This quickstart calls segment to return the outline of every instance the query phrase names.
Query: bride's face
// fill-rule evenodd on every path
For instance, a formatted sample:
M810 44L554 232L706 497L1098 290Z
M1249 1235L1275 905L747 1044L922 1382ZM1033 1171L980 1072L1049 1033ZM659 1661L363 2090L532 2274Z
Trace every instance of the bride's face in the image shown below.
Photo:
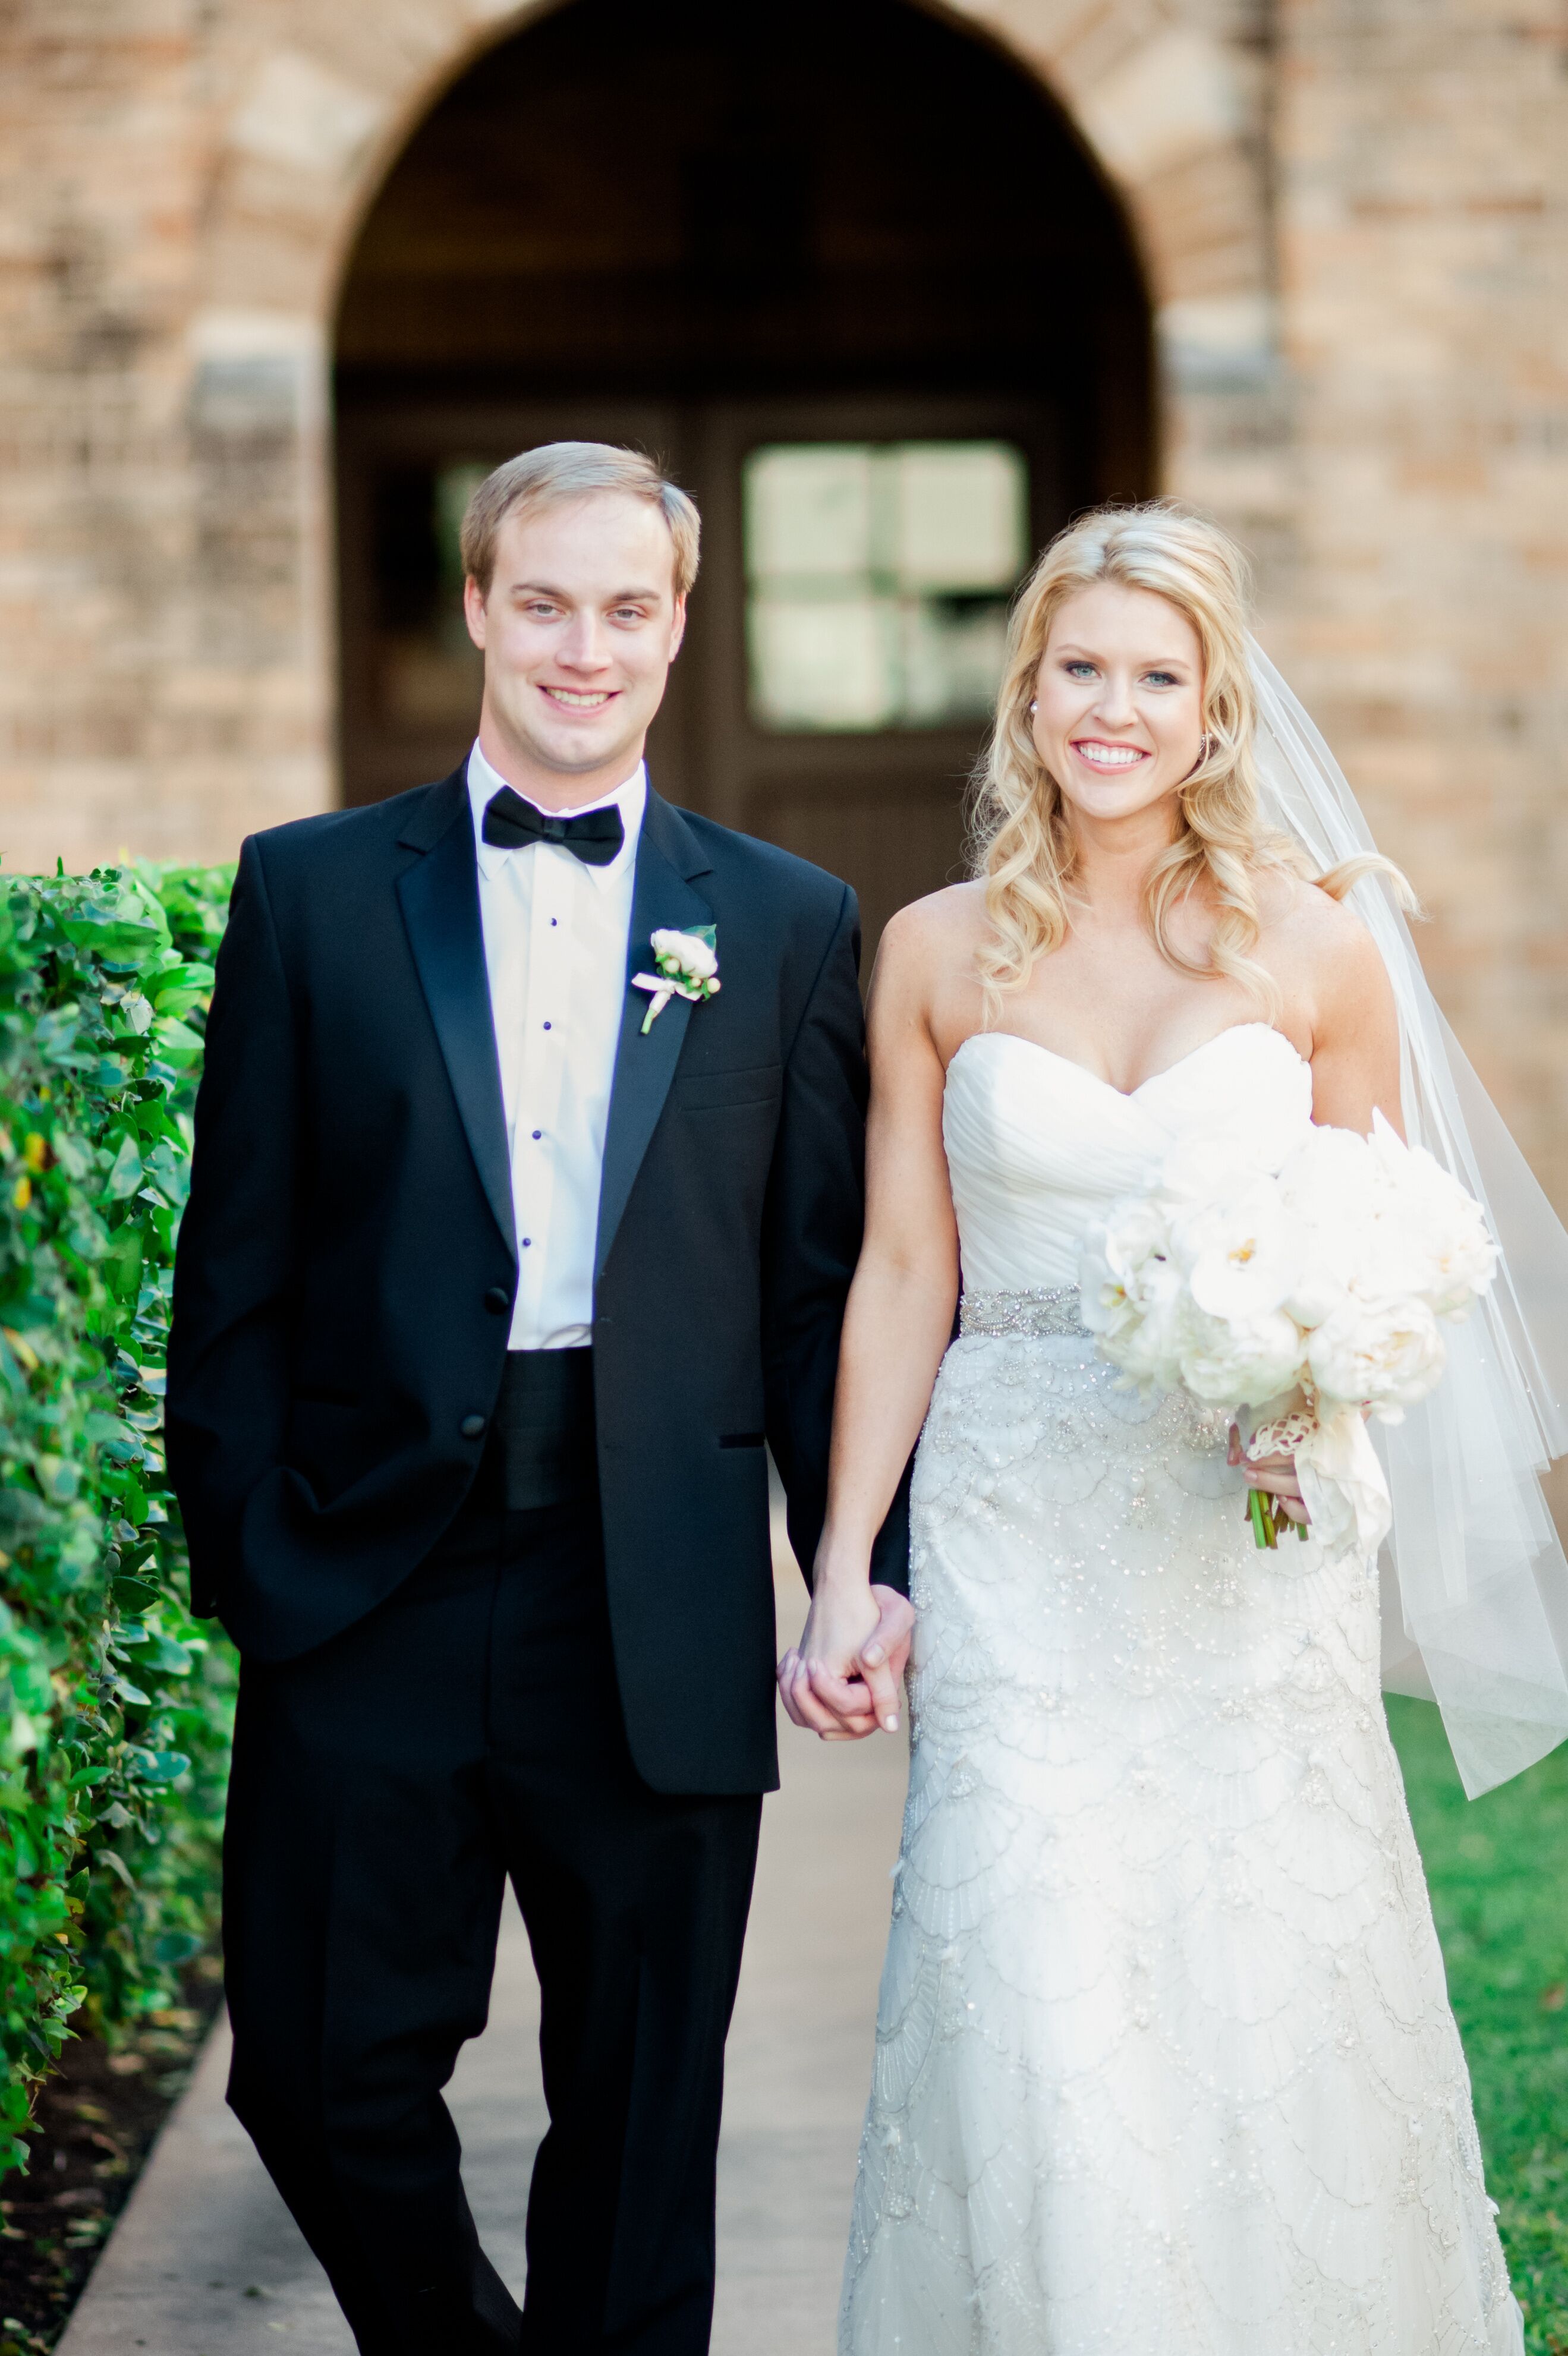
M1034 740L1040 757L1058 784L1069 810L1101 821L1131 817L1173 797L1200 759L1202 672L1200 643L1192 624L1174 606L1155 593L1101 582L1071 596L1056 614L1036 680Z

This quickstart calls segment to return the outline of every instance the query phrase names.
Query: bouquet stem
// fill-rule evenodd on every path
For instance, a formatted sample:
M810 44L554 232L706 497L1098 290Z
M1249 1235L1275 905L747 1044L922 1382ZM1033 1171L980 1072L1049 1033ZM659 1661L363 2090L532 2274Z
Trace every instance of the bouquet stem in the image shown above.
M1293 1529L1297 1538L1305 1542L1310 1535L1306 1522L1293 1520L1277 1503L1256 1489L1249 1489L1247 1513L1252 1526L1256 1546L1260 1548L1276 1548L1281 1532Z

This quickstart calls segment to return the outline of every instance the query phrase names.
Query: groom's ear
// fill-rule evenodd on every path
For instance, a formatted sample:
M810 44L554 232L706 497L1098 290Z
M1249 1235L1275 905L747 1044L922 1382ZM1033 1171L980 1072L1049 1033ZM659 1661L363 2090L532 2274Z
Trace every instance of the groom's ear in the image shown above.
M687 595L684 592L677 594L674 599L670 659L671 664L681 649L684 636L687 617ZM476 643L482 645L482 640L476 639Z
M464 610L466 623L471 641L482 652L486 648L487 599L476 577L471 573L466 576L464 590Z

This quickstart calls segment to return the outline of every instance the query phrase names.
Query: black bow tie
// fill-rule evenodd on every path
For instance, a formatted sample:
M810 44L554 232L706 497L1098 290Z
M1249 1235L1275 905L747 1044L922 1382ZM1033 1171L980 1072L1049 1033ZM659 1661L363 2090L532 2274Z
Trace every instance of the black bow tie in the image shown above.
M482 831L487 845L513 850L542 841L564 848L586 865L606 866L617 857L625 839L620 811L612 805L568 818L553 817L537 809L508 787L501 787L486 805Z

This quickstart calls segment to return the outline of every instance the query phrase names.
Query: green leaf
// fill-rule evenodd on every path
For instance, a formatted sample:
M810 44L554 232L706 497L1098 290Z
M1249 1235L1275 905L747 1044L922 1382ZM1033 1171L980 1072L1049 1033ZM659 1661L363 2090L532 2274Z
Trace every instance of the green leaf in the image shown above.
M123 1140L104 1183L103 1198L110 1201L125 1199L135 1194L142 1184L144 1176L143 1160L135 1138L127 1133Z
M198 1064L204 1052L204 1042L200 1035L180 1021L160 1018L153 1024L151 1035L154 1051L162 1062L179 1067Z
M187 1185L202 1025L231 879L224 870L146 868L129 862L83 876L0 878L0 1227L12 1257L0 1258L0 2173L21 2158L37 2086L54 2062L79 2003L96 2029L143 2017L177 1997L172 1976L208 1936L215 1915L217 1851L234 1670L226 1641L199 1633L183 1610L184 1538L167 1483L160 1427L174 1238ZM141 1743L124 1739L122 1708L147 1730Z

